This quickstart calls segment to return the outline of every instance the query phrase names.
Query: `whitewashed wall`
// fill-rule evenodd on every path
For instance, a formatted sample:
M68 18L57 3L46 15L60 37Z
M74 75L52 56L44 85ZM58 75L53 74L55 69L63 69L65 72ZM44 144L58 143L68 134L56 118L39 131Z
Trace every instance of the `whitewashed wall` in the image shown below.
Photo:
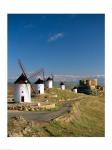
M14 98L14 101L17 102L21 102L21 97L24 96L24 102L31 102L31 85L29 84L15 84Z
M73 92L76 93L77 93L77 89L73 89Z
M53 88L53 81L51 80L46 81L47 83L46 84L48 88Z
M40 94L44 94L44 84L36 84L36 90L37 92L40 91Z
M65 85L60 85L61 89L64 90L65 90Z

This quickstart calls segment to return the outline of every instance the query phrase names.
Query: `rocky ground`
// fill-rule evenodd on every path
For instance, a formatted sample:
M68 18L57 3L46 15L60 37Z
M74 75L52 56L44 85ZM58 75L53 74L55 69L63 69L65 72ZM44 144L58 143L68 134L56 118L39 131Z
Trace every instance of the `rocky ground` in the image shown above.
M33 121L30 121L30 122L26 120L21 116L18 117L15 117L11 118L9 122L9 126L8 137L31 137L29 136L33 137L42 136L42 131L40 135L39 128L35 133L35 125L38 129L38 125L40 129L42 123L42 127L44 124L48 124L43 122L41 123L42 122L38 123L37 121L37 123Z
M45 103L40 105L40 102L39 104L37 103L11 103L9 104L8 105L8 110L11 111L34 111L32 112L37 111L42 111L51 109L55 108L55 103L51 104Z
M53 120L48 122L44 122L32 121L27 120L21 116L17 117L10 118L8 121L8 136L11 137L22 137L20 136L27 137L54 137L63 137L67 136L80 137L103 137L105 132L104 130L105 126L104 109L104 96L92 96L84 95L83 93L83 96L76 100L68 100L71 104L72 105L72 109L70 113L67 113Z

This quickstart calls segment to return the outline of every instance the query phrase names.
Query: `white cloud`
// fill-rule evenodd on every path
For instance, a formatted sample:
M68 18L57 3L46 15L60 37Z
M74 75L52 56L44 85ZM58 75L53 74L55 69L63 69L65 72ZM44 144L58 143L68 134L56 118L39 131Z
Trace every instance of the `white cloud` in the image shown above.
M64 36L64 34L60 32L61 33L58 33L49 37L48 42L57 41L55 40L62 39Z

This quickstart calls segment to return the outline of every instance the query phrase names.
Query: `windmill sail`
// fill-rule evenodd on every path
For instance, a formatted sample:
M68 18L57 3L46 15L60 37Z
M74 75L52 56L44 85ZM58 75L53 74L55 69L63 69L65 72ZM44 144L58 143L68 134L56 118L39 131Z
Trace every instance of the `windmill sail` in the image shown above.
M24 76L26 77L28 83L29 81L30 85L31 83L29 79L28 78L23 65L21 62L20 58L18 61L18 63L21 69ZM34 93L37 94L35 90L31 84L31 87L31 88Z

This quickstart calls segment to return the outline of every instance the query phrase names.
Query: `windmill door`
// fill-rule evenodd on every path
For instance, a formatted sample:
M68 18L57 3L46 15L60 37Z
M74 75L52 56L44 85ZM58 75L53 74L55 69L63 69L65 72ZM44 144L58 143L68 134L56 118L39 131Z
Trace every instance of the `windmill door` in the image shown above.
M21 102L24 102L24 96L21 96Z

